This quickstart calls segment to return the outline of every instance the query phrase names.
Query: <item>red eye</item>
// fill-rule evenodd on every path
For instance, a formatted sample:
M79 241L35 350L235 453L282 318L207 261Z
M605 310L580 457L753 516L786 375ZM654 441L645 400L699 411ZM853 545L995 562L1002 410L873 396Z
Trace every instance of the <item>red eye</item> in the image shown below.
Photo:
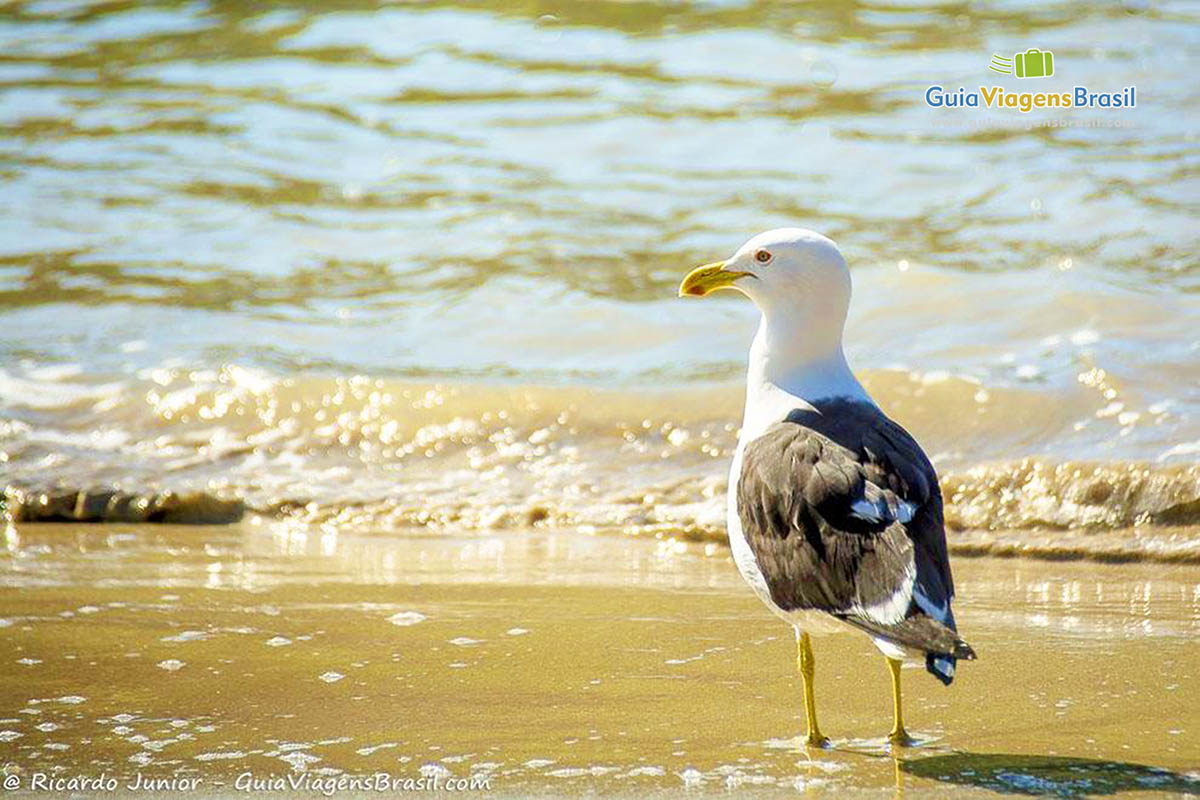
M772 254L768 251L764 249L761 249L755 252L755 260L759 263L764 264L768 262L772 259Z

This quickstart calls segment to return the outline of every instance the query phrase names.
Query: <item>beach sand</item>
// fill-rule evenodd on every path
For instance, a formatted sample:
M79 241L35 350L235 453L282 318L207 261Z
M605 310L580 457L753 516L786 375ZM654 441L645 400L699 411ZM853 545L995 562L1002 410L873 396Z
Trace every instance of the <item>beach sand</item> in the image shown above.
M808 752L797 744L802 724L792 633L744 589L724 547L676 540L550 532L455 536L349 534L254 519L229 527L24 525L9 534L9 553L0 563L0 761L27 783L39 772L65 776L105 774L120 780L195 777L199 793L234 795L250 779L326 780L385 772L397 778L486 778L491 797L602 795L640 797L742 793L754 796L868 797L1020 794L1160 796L1200 791L1200 567L959 557L956 562L959 627L981 655L946 689L917 667L904 671L907 722L922 746L890 754L882 738L890 726L890 694L884 661L864 637L853 632L816 637L818 709L834 749Z

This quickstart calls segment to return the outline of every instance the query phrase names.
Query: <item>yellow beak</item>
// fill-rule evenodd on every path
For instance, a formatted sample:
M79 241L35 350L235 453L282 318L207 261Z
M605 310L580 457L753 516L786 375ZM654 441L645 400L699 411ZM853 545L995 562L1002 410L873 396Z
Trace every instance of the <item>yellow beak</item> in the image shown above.
M703 297L714 291L724 288L731 288L737 280L752 273L724 269L726 263L723 261L701 266L691 271L684 279L679 288L679 297L690 296Z

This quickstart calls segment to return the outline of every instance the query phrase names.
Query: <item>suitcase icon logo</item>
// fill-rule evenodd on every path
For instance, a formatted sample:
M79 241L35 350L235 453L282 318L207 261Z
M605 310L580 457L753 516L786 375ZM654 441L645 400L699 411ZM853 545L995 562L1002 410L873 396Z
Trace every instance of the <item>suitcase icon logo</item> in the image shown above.
M1006 74L1013 74L1019 78L1034 78L1049 77L1054 74L1054 60L1052 52L1032 48L1023 53L1018 53L1011 57L993 55L989 64L989 69L996 72Z

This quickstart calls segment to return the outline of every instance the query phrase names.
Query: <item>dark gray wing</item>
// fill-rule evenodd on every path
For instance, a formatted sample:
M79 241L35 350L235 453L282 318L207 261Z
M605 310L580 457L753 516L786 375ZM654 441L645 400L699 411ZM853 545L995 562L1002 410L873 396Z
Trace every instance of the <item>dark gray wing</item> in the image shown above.
M832 614L887 640L938 656L949 655L949 675L953 675L953 657L969 657L970 648L957 637L950 605L954 593L943 527L942 501L935 471L913 438L872 404L842 399L820 402L814 410L798 409L745 447L737 494L738 510L743 532L776 604L785 610L812 609Z

